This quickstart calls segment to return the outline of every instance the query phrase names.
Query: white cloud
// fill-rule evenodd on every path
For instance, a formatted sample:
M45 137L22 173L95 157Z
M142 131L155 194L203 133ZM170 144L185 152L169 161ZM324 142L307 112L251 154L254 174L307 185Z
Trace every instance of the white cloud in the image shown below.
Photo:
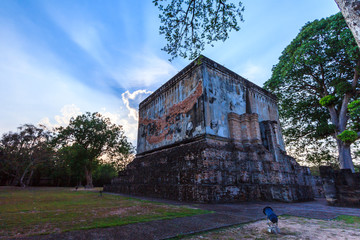
M78 107L74 104L69 104L71 105L66 105L62 107L60 111L61 113L61 115L57 115L54 117L55 121L55 123L51 123L49 117L45 117L40 120L38 124L44 125L48 128L51 129L62 126L64 127L69 124L71 118L82 114L79 107Z
M121 107L117 110L113 111L109 111L104 107L98 112L105 117L108 117L113 124L117 124L122 126L126 136L133 145L136 146L137 134L138 123L137 116L137 110L129 106L131 101L137 101L142 98L139 96L151 93L145 90L140 90L132 93L126 92L122 94L124 100L124 104L126 104L125 109ZM62 113L53 117L44 117L37 123L45 126L49 129L53 129L57 127L68 125L71 118L80 115L84 112L79 107L74 104L62 106L60 113Z
M106 109L102 109L99 113L104 116L109 118L112 123L117 124L122 126L125 133L125 134L130 142L136 147L137 134L138 122L135 120L127 116L126 112L121 111L115 112L106 111Z
M109 111L103 106L99 112L99 113L104 116L109 118L113 124L117 124L122 126L124 131L130 142L136 147L137 134L138 122L138 106L140 102L153 92L143 89L145 90L138 90L133 92L127 91L121 94L122 98L122 105L116 110ZM62 107L60 111L61 114L57 115L53 117L45 117L40 120L38 124L44 125L50 129L61 126L65 126L69 124L70 119L79 115L84 112L79 107L74 104L69 104Z
M74 104L70 104L72 105L65 105L61 110L62 115L59 115L55 116L55 120L61 125L65 125L69 123L70 119L79 115L82 114L79 107L78 107Z
M142 100L143 100L152 93L151 91L143 90L138 90L131 93L128 91L122 93L122 98L123 102L128 110L129 110L128 116L129 118L133 118L134 120L138 121L138 106Z

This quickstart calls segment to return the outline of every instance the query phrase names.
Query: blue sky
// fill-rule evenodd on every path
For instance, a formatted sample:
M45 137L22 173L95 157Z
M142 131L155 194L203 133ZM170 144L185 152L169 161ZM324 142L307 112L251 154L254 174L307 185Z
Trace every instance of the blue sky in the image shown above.
M170 63L168 55L160 50L165 44L164 38L158 34L159 22L158 11L153 5L151 0L134 0L102 1L98 0L76 1L65 0L59 1L35 1L1 0L0 6L0 100L2 104L0 115L0 134L10 131L15 131L19 125L27 123L37 124L41 123L51 127L68 124L69 118L88 111L101 113L111 118L112 122L123 125L126 133L130 140L135 144L137 131L137 107L140 101L168 80L191 61L177 58ZM260 86L271 77L271 67L276 64L282 51L298 33L300 29L306 22L330 16L339 11L333 0L244 0L245 11L244 16L245 22L240 23L241 31L230 33L230 38L224 43L216 43L214 47L207 47L203 54Z

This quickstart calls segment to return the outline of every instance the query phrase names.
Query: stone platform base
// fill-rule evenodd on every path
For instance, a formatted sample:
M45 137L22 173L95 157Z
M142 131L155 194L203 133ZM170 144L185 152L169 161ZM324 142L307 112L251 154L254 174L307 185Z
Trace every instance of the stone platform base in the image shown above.
M350 169L346 169L336 170L329 166L320 166L320 174L323 182L324 190L327 202L329 205L340 206L356 207L360 207L360 173L352 173Z
M111 192L157 197L183 201L198 202L230 202L260 200L275 200L289 202L311 200L313 196L312 184L313 180L308 168L302 167L291 157L279 151L275 160L274 154L269 151L261 144L244 145L207 137L201 139L138 156L123 172L119 173L119 177L112 180L111 185L104 186L104 191Z

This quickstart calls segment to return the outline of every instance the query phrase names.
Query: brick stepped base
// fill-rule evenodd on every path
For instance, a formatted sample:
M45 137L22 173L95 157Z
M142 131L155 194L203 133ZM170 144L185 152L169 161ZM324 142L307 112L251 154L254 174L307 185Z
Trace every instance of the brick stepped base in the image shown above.
M150 153L137 157L117 179L113 179L111 185L104 186L104 191L165 198L175 200L197 202L229 202L259 200L276 200L288 202L309 200L313 199L312 183L313 179L308 168L300 166L293 158L281 153L276 162L274 156L262 144L243 145L207 138Z

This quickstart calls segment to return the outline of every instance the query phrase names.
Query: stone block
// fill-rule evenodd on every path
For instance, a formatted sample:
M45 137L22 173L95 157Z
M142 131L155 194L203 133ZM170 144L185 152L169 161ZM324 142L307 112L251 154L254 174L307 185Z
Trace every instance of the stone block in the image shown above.
M359 173L352 173L351 170L346 170L334 171L331 167L327 166L323 166L319 168L320 170L320 174L322 179L324 192L327 201L329 205L348 206L360 206L360 190Z

